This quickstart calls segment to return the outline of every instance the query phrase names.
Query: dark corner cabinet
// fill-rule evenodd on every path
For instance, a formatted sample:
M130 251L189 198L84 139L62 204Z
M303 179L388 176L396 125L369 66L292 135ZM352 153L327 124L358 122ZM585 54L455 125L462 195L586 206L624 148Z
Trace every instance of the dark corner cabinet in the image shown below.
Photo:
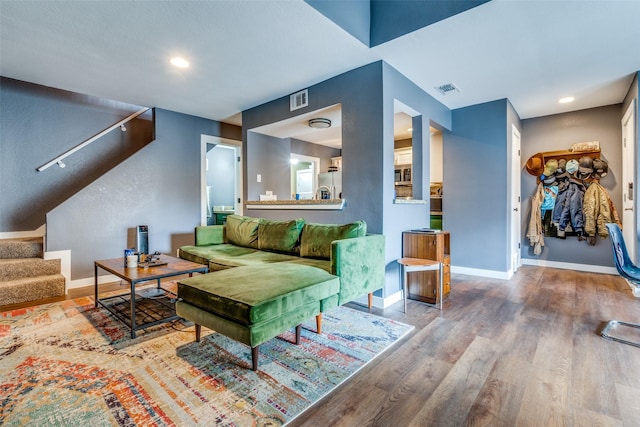
M403 244L402 257L426 259L439 261L443 263L443 298L449 297L450 289L450 235L448 231L420 230L411 230L402 232L402 240ZM438 301L439 279L438 271L420 271L408 273L407 290L407 294L408 298L433 304Z

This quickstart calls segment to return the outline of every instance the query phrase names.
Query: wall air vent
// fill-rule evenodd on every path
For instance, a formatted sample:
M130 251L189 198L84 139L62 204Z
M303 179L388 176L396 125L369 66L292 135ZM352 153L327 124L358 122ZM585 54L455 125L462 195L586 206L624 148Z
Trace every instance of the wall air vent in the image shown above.
M290 111L294 111L294 110L308 106L308 89L306 89L290 95Z
M452 83L448 83L440 86L436 87L437 90L444 95L450 94L451 93L460 92L460 90Z

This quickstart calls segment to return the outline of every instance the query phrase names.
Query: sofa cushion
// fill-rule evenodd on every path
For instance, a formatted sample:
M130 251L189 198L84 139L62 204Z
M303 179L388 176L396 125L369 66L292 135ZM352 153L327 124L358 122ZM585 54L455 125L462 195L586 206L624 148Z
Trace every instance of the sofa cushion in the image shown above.
M195 227L195 238L196 246L203 246L215 244L219 244L224 243L224 227L220 225L218 226L199 226Z
M302 228L304 224L304 219L298 219L287 221L262 220L258 228L258 249L263 250L272 251L289 254L299 252L299 239Z
M183 301L194 306L244 325L254 325L269 321L313 302L317 302L317 313L320 313L320 301L338 293L340 284L339 278L317 268L287 263L280 263L273 265L240 267L183 279L178 282L178 296Z
M258 245L258 229L261 219L237 215L228 215L226 222L226 237L228 242L239 246L257 249Z
M208 265L211 271L223 270L228 268L252 265L257 265L296 260L300 258L296 256L264 251L228 244L217 244L219 245L199 246L184 246L180 248L179 253L180 258L203 264Z
M331 253L331 243L335 240L347 239L348 238L362 237L366 235L366 222L362 221L358 221L343 225L321 224L306 223L303 228L301 235L300 256L305 257L325 259L330 259Z

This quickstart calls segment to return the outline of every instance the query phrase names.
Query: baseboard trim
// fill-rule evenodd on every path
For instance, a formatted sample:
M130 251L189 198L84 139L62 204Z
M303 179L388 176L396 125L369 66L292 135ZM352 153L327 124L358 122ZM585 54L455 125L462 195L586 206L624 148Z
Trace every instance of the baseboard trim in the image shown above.
M402 291L399 290L394 293L386 297L379 297L374 295L372 303L374 307L379 308L385 309L394 304L402 300ZM363 306L368 307L368 296L366 295L353 300L352 302Z
M513 273L508 271L499 271L480 269L464 267L456 266L451 266L451 273L463 274L468 275L477 276L496 279L502 279L506 280L510 279Z
M530 259L522 258L522 265L527 265L545 267L574 270L579 271L600 273L617 275L618 273L615 267L600 266L594 265L589 265L574 263L569 263L552 261L535 259Z
M88 278L78 279L70 281L67 289L73 289L85 287L90 286L94 286L95 282L93 276ZM118 282L122 279L114 275L103 275L98 277L98 283L100 284L107 283Z
M26 238L35 237L44 237L46 233L46 225L43 225L35 230L26 231L8 232L0 232L0 239Z

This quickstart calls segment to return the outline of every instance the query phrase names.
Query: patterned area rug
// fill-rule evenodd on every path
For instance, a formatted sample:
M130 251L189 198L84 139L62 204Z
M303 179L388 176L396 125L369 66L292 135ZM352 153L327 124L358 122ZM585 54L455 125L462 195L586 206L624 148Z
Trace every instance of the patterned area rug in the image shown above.
M285 424L321 398L382 352L412 330L411 326L345 307L340 307L324 314L323 335L316 334L314 319L303 325L302 343L295 346L293 329L260 346L260 372L251 371L251 348L203 328L203 340L196 344L193 325L179 321L139 331L137 339L130 339L129 330L102 308L94 308L93 298L80 298L0 314L0 426L39 425L110 426L169 426L173 425L276 426Z

